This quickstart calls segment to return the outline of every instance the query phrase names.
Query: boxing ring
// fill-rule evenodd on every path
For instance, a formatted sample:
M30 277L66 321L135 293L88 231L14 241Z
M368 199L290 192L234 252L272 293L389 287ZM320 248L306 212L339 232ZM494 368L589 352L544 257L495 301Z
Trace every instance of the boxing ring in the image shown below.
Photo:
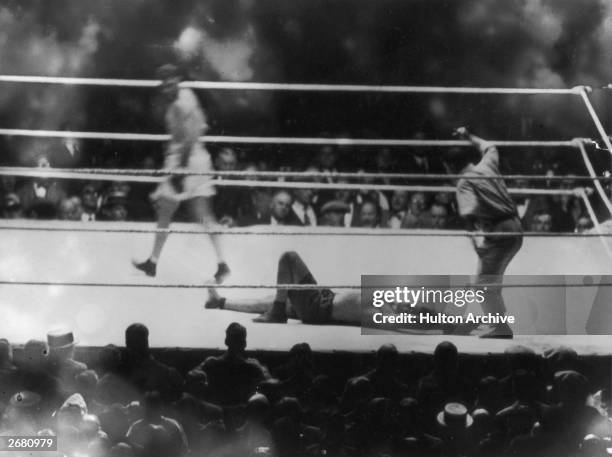
M0 307L3 313L2 336L18 344L42 335L52 327L69 327L76 332L82 345L122 344L124 328L136 321L149 326L152 346L205 347L214 348L222 345L225 327L232 321L244 323L248 330L250 349L285 350L298 342L307 341L316 350L370 351L384 342L394 342L401 350L430 352L441 339L452 339L462 351L471 353L496 352L518 342L540 349L563 342L583 353L612 354L608 336L574 335L516 336L514 341L482 341L475 337L384 335L362 336L358 327L304 325L292 320L288 325L251 323L252 315L221 310L204 310L207 284L204 278L214 275L214 256L206 231L191 224L174 224L155 279L145 277L131 267L130 258L144 258L155 230L152 223L127 223L0 220ZM469 234L462 231L256 227L246 229L218 228L232 275L228 283L218 287L229 300L271 296L275 287L276 264L283 251L297 251L303 258L322 287L360 289L360 275L473 275L477 264ZM42 169L0 166L0 175L105 181L158 182L169 175L214 174L218 186L283 188L400 190L430 192L453 192L453 187L417 184L422 179L450 180L454 175L425 175L364 173L224 172L196 173L178 170ZM508 269L507 275L573 275L594 278L612 275L612 238L603 233L584 187L571 190L554 189L511 189L511 193L534 195L574 195L582 200L596 228L589 234L526 233L523 247ZM576 95L582 98L609 151L612 146L589 100L587 88L559 89L502 89L375 86L187 82L186 87L214 90L242 90L367 91L400 93L531 94ZM299 144L304 145L436 147L469 146L467 141L333 138L296 138L205 136L203 142L251 144ZM53 138L103 139L115 141L166 141L167 135L127 133L50 131L0 128L1 135ZM612 206L589 159L584 139L565 141L492 141L499 147L562 147L580 153L589 175L573 178L590 181L611 215ZM564 327L559 333L583 333L591 322L608 318L604 310L595 308L592 301L556 310L563 315ZM156 81L0 76L0 82L156 87L160 82ZM386 178L400 180L401 184L357 183L357 179ZM509 175L505 179L557 180L564 177ZM348 178L350 183L317 183L316 178ZM512 298L507 305L512 313Z

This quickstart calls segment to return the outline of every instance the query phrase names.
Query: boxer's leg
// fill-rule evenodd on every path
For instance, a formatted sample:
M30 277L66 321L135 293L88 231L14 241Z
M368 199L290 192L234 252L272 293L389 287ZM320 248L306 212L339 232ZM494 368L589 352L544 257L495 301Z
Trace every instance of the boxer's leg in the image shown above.
M193 220L201 224L206 231L213 231L220 228L213 211L212 202L212 197L202 196L196 196L190 200L192 216ZM221 243L219 238L219 234L210 233L209 236L215 252L218 267L215 275L215 279L219 284L223 281L230 271L226 263Z
M258 318L254 319L255 322L286 322L287 318L287 299L290 300L294 310L300 319L307 315L308 306L312 301L313 295L320 292L316 290L289 290L282 288L278 288L271 309ZM277 279L277 285L290 284L316 284L316 281L308 268L299 255L293 251L289 251L282 254L278 262Z
M156 276L156 267L168 237L169 233L164 231L168 229L179 206L179 201L170 196L162 195L157 197L155 204L157 215L157 226L158 232L155 233L153 248L149 257L145 262L139 263L133 262L133 265L138 269L144 272L149 276ZM160 186L168 185L166 182Z

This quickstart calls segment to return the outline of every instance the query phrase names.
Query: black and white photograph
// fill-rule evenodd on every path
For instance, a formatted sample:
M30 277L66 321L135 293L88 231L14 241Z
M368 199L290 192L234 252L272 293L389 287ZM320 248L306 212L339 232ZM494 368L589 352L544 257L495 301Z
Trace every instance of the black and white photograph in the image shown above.
M604 457L612 454L612 27L612 2L595 0L0 0L0 456L78 457Z

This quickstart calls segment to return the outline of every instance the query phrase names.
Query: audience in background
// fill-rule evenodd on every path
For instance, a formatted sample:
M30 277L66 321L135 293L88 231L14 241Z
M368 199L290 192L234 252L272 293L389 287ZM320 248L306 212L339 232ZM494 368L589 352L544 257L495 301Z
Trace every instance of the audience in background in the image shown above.
M348 206L342 226L378 229L462 229L453 192L410 192L403 190L383 191L367 188L361 190L345 189L298 188L283 190L276 188L233 186L227 184L233 180L262 180L311 182L315 184L355 184L374 185L417 184L453 186L453 182L436 180L406 182L383 175L397 173L445 173L437 157L419 148L412 149L410 154L386 147L376 150L371 158L360 158L351 154L352 149L325 144L319 150L306 172L324 173L323 176L299 178L240 176L229 175L219 176L226 184L217 185L213 208L220 223L226 227L261 225L289 225L314 226L336 224L323 215L323 208L331 201L342 201ZM95 221L151 221L154 217L154 209L148 197L152 185L140 183L84 183L51 179L17 179L3 175L0 185L0 216L7 219L29 218ZM562 232L581 232L591 229L593 224L581 198L576 195L538 195L514 194L524 230L531 230L532 224L539 231ZM283 155L281 163L262 161L256 157L248 162L248 151L223 146L213 153L215 169L224 172L303 169L304 160ZM62 163L87 164L101 164L100 159L88 156L99 152L93 149L89 151L81 141L67 140L52 143L47 152L36 153L36 166L46 168L58 157ZM532 163L525 169L524 165L511 157L504 162L504 167L513 166L507 172L523 170L528 173L546 173L553 178L568 168L558 156L548 154L550 161L531 155ZM556 179L533 181L523 178L516 180L510 187L558 189L569 192L580 184L571 174L560 180ZM149 154L138 159L137 167L156 169L155 157ZM354 171L357 176L368 171L368 175L356 180L336 176L341 171ZM103 163L107 166L118 166L116 156ZM600 214L602 205L593 197L593 205ZM547 214L551 219L538 223L542 213ZM416 139L425 139L425 134L417 134Z

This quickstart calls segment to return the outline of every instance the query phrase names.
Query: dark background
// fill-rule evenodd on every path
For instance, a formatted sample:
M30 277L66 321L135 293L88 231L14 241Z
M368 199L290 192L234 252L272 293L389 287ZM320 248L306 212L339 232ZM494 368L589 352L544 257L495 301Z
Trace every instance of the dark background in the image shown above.
M281 0L106 0L6 0L0 3L0 58L2 74L19 74L152 79L156 66L169 61L181 63L191 78L208 80L511 87L571 87L577 84L599 86L609 83L612 64L612 12L604 0L487 0L446 1L442 0L299 0L288 2ZM576 136L597 136L580 98L569 96L511 96L291 93L244 91L198 91L212 126L210 134L408 138L418 135L439 139L448 138L452 127L465 123L483 135L498 139L567 139ZM0 84L0 125L6 127L134 132L163 132L152 89L14 84ZM106 158L102 165L117 166L139 163L145 155L161 152L161 144L89 141L86 146L89 151L102 151ZM29 164L42 141L5 138L0 144L4 163ZM249 149L250 154L279 158L296 149L271 145ZM608 113L605 91L592 95L606 124Z

